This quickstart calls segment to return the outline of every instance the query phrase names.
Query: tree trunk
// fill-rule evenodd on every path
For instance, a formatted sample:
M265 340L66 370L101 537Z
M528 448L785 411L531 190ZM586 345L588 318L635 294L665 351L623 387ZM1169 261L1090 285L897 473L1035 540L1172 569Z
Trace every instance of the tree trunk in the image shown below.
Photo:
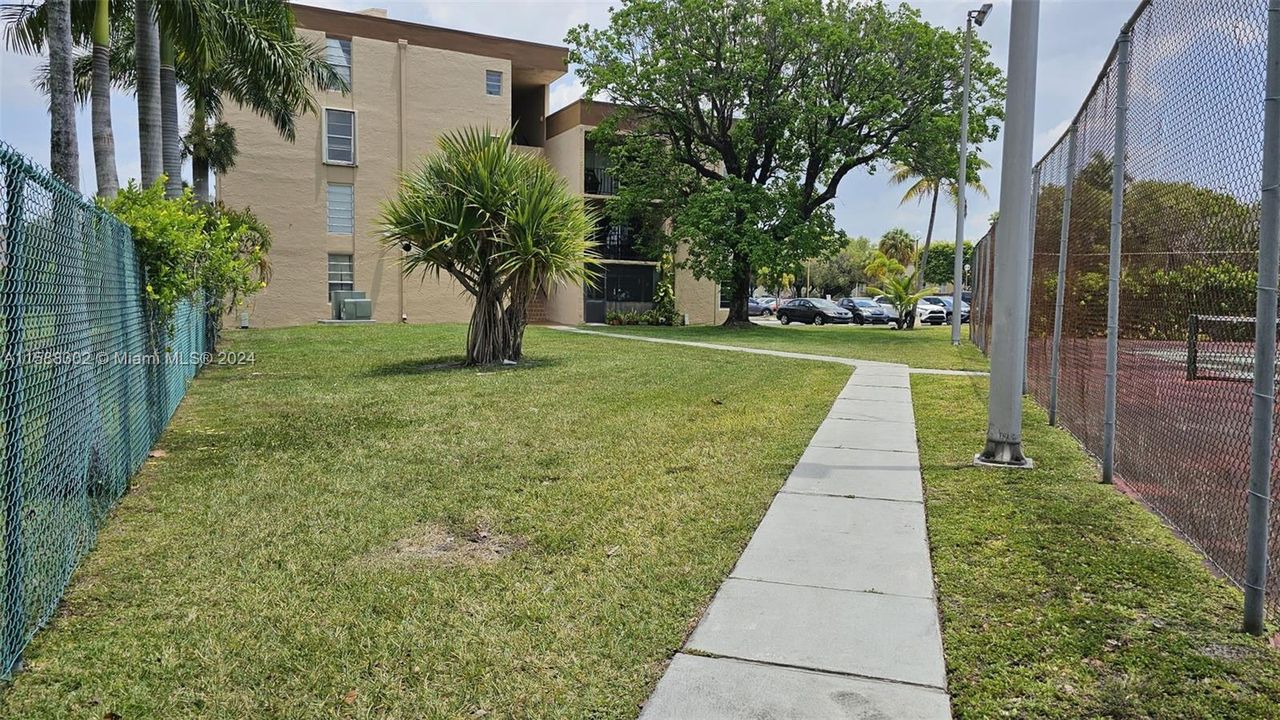
M744 255L734 251L733 255L732 294L728 316L724 323L725 327L750 323L747 301L751 291L751 269L749 259Z
M207 204L211 202L210 187L210 169L205 147L199 146L191 148L192 172L192 183L194 195L199 202ZM191 128L203 133L206 129L207 120L204 110L200 107L201 99L197 98L192 113Z
M182 175L181 138L178 116L177 85L175 66L175 50L171 36L167 32L160 35L160 64L159 69L163 147L162 154L164 171L166 176L165 195L170 198L178 197L182 192Z
M79 161L76 128L73 65L73 43L71 27L71 9L70 0L47 0L48 14L49 80L51 127L51 145L50 162L53 173L78 192L79 188Z
M92 136L98 197L113 198L119 190L110 102L110 75L109 0L96 0L93 40L91 104Z
M150 0L135 0L135 45L141 181L144 187L153 184L163 172L163 142L160 93L159 44L158 28Z
M935 183L931 204L931 208L925 241L920 258L920 268L917 280L917 290L923 289L925 278L925 274L927 267L927 260L934 228L938 203L941 181Z
M487 365L499 363L505 359L510 349L508 343L508 326L501 307L501 297L493 278L482 278L475 299L475 303L469 326L466 365Z

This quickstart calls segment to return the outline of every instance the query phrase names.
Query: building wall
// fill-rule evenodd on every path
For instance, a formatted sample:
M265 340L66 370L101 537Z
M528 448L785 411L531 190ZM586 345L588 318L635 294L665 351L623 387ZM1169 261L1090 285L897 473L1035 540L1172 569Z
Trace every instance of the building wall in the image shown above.
M728 316L728 310L719 308L719 285L713 281L696 278L688 268L682 268L677 271L675 285L676 309L686 317L688 324L695 325L723 323ZM687 250L682 246L677 253L677 261L681 263L687 259Z
M576 195L581 195L583 191L584 138L585 129L579 125L547 139L545 147L545 156L550 165L565 179L568 191ZM561 324L578 324L583 322L583 291L582 286L559 284L549 290L547 297L547 317L550 322Z
M378 240L377 222L380 203L396 191L398 176L433 148L438 137L446 131L470 125L504 128L510 126L512 66L509 60L357 37L352 38L352 91L348 96L328 92L318 99L323 107L356 110L356 166L327 165L323 161L322 115L299 118L296 143L283 141L268 121L229 104L225 119L237 129L240 157L236 167L218 179L218 196L232 206L250 206L273 230L272 283L249 303L251 325L273 326L309 323L330 316L327 294L327 253L353 254L356 289L369 293L377 321L396 322L404 313L410 322L461 321L468 317L471 303L452 280L417 276L401 279L398 248L384 249ZM327 190L329 181L354 185L355 236L327 234ZM503 71L503 96L485 94L485 70ZM300 29L299 35L323 44L324 33Z

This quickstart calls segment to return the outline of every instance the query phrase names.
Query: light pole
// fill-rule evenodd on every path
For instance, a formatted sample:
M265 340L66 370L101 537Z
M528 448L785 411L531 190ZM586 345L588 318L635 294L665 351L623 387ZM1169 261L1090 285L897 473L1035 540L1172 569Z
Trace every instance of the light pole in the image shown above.
M1012 4L1002 171L1000 190L1000 220L996 225L994 258L995 266L992 321L991 361L988 428L985 448L975 459L976 463L1008 467L1030 467L1031 461L1023 455L1021 444L1023 370L1026 360L1027 314L1025 287L1028 277L1032 167L1038 38L1039 0L1015 0Z
M956 232L953 268L953 296L952 343L957 346L961 343L963 256L964 228L966 213L967 162L969 93L971 78L971 46L974 25L981 27L993 7L992 3L984 3L979 9L967 11L964 43L962 96L961 105L958 176L957 174Z

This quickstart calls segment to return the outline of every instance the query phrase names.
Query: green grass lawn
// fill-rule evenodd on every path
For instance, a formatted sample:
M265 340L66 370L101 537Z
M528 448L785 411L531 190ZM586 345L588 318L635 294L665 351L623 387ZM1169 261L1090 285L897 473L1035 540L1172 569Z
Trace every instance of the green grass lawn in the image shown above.
M633 717L712 593L731 568L764 511L848 376L847 367L638 344L534 328L527 337L528 367L483 372L439 365L459 359L465 327L374 326L354 328L316 327L232 334L230 349L255 352L256 365L207 368L160 442L163 456L149 461L76 576L57 617L26 651L26 669L0 696L0 716L8 718L226 718ZM437 554L444 530L483 548L497 540L509 553ZM764 424L789 429L783 433L746 433ZM774 381L784 368L791 383Z
M919 432L935 576L939 593L950 688L957 718L1280 718L1280 652L1238 631L1242 618L1242 594L1206 571L1199 556L1181 542L1151 514L1111 487L1099 484L1097 468L1068 433L1047 426L1045 413L1032 403L1026 404L1024 447L1038 465L1033 471L972 468L971 459L985 439L986 379L915 376L911 382Z
M355 328L315 327L233 334L230 349L255 353L254 365L209 368L201 375L159 446L78 573L56 620L28 647L26 671L0 693L0 718L231 718L633 717L746 541L848 375L843 366L530 329L526 347L531 362L519 368L479 371L456 367L464 327L372 326ZM1141 507L1097 480L1096 468L1074 440L1028 403L1025 444L1039 466L1031 471L980 470L969 465L984 436L986 378L916 376L912 379L950 686L957 718L1280 718L1280 652L1238 632L1241 594L1205 570L1198 556ZM944 367L983 367L971 348L951 349L945 329L897 333L876 328L626 329L631 332ZM764 423L790 432L749 434Z
M662 327L650 326L626 326L592 327L593 330L786 351L828 355L864 360L903 363L913 367L986 371L988 366L986 358L968 340L968 326L962 329L963 342L958 348L950 344L950 326L920 327L907 331L893 330L886 326L825 326L757 324L749 328L713 326Z

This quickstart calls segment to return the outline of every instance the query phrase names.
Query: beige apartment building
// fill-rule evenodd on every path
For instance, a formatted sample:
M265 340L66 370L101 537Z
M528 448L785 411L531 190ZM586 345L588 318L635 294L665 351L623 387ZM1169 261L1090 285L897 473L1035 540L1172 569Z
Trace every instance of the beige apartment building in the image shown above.
M239 154L235 167L217 178L217 197L231 206L251 208L273 231L270 286L247 302L244 316L252 327L298 325L331 319L331 291L360 290L372 301L372 318L378 322L460 322L469 319L471 300L451 279L401 275L400 250L384 248L377 238L379 204L396 191L398 176L434 147L440 134L465 126L516 127L516 145L545 158L588 203L602 204L617 187L587 134L613 107L606 103L578 101L548 116L548 86L566 73L567 48L439 28L390 19L379 9L350 13L294 4L300 36L323 45L331 62L350 78L350 93L322 93L319 116L299 118L295 143L282 139L268 121L229 104L225 119L236 128ZM602 322L609 310L648 309L657 279L657 264L636 254L632 229L602 221L597 233L602 257L597 281L587 288L561 286L549 289L534 307L533 319L558 323ZM691 323L709 323L724 319L718 286L681 271L676 278L677 305Z

